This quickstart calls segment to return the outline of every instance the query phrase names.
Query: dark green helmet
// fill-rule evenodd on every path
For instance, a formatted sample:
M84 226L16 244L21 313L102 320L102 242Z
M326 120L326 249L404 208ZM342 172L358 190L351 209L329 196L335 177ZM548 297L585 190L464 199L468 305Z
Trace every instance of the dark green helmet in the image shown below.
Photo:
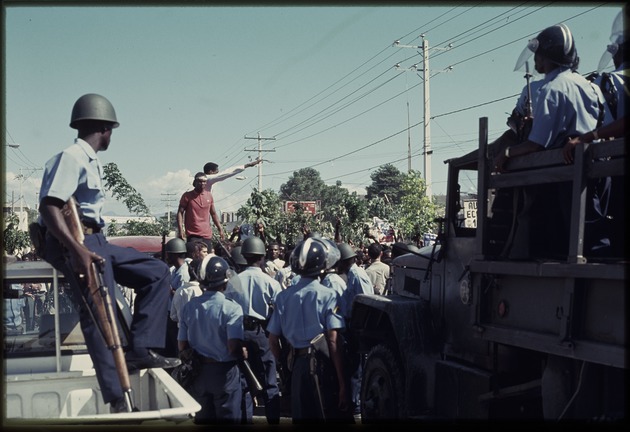
M177 254L182 253L187 253L186 241L185 243L181 238L173 238L166 243L165 248L166 252L169 253L173 253Z
M342 261L352 258L357 256L356 252L351 246L346 243L341 243L337 245L340 252L340 256L339 260Z
M241 252L242 247L241 246L237 246L232 249L231 253L231 257L235 264L242 266L246 266L247 262L242 254L242 250Z
M97 94L85 94L78 99L75 103L72 110L70 126L71 128L78 129L78 125L81 121L88 120L97 120L112 123L112 127L115 128L119 126L114 109L109 100L102 96Z
M249 256L254 256L258 255L262 256L266 255L266 248L264 242L260 238L253 236L255 237L249 237L243 241L241 250L241 254L246 257Z

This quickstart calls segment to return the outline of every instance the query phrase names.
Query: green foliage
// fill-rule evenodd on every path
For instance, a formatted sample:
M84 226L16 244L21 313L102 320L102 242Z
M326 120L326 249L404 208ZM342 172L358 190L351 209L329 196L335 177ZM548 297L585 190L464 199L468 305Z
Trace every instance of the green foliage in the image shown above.
M253 224L260 222L264 224L266 235L268 239L275 239L279 238L283 243L290 244L294 244L303 239L303 228L305 227L314 232L319 232L323 235L332 235L332 225L322 220L322 217L318 215L314 216L305 212L302 206L298 204L294 212L285 213L279 196L273 190L269 189L261 192L254 190L250 196L246 204L237 211L237 215L242 222Z
M116 220L112 220L112 222L108 225L107 236L157 236L168 235L169 232L168 225L165 221L158 221L158 223L154 223L142 221L128 220L123 224L119 224Z
M366 187L368 201L378 197L382 197L391 204L400 204L403 193L400 188L400 185L405 175L399 171L396 167L391 164L385 164L371 174L372 184Z
M280 198L284 201L302 201L321 200L322 196L322 192L327 186L321 178L319 172L313 168L304 168L294 172L287 182L280 187Z
M28 232L18 229L19 221L18 215L14 213L10 213L7 217L6 221L7 225L3 232L3 249L8 255L23 254L26 248L30 248L32 244Z
M321 179L318 171L311 168L302 169L294 172L289 181L281 186L279 195L270 189L262 192L254 190L246 204L238 210L237 215L243 223L263 222L268 240L279 238L285 243L294 244L303 239L303 228L332 239L335 234L335 225L339 223L341 240L356 245L366 242L365 228L375 216L389 221L408 239L436 230L434 221L439 209L426 195L426 187L418 171L405 174L390 165L385 165L372 175L372 198L368 200L354 192L350 193L338 180L334 186L327 186ZM321 207L315 215L305 212L301 205L297 203L295 211L286 213L282 210L284 200L295 201L321 201Z
M150 211L142 197L126 180L122 175L115 163L109 163L104 166L103 176L105 183L105 189L111 192L115 199L123 202L131 213L143 216L150 216Z
M410 173L406 174L400 186L401 192L401 200L399 213L399 217L395 222L397 226L403 233L406 238L419 238L425 233L434 232L437 228L434 220L438 215L438 206L426 196L426 186L424 181L420 175L419 171L412 170Z
M268 236L276 236L276 227L274 223L281 215L282 205L277 193L270 188L261 192L254 188L246 204L237 211L237 216L246 223L254 224L261 221L265 227L266 232Z

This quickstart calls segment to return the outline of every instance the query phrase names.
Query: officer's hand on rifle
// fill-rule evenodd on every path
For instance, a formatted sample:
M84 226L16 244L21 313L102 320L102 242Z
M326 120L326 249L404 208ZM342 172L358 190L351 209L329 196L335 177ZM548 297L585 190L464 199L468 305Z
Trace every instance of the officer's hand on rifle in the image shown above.
M70 263L74 271L78 276L81 282L86 282L88 286L94 286L98 282L94 279L94 275L91 270L93 262L99 262L104 261L102 257L86 248L86 247L76 242L76 247L70 247Z

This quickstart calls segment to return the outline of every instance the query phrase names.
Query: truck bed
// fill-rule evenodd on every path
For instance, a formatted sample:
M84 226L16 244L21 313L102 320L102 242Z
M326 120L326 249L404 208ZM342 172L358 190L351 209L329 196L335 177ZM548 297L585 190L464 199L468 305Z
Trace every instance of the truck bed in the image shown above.
M5 425L39 424L86 424L119 422L124 423L140 423L147 420L165 419L178 422L190 419L201 407L164 369L151 369L141 370L130 375L134 399L138 412L110 414L109 405L103 402L93 367L57 372L10 373L15 366L8 362L5 378L6 417ZM74 359L78 363L91 364L88 355L83 355L88 359Z

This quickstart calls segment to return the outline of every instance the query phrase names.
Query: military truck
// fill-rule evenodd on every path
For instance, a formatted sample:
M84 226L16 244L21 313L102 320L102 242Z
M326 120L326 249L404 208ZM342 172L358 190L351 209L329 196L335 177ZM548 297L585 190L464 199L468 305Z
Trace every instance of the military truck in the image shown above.
M448 161L448 187L445 214L435 244L396 258L393 262L393 295L358 295L354 301L350 327L364 360L361 391L361 414L363 423L402 420L518 418L589 419L617 419L625 416L626 399L625 264L623 259L593 261L584 257L586 183L588 179L625 175L625 144L623 139L576 147L574 164L564 164L561 148L509 159L504 174L493 173L487 129L487 118L480 118L479 150ZM493 199L497 192L525 186L571 181L572 189L569 254L564 260L533 260L498 257L506 239L493 221ZM477 185L477 226L465 223L465 213L475 206L464 205L464 192L472 183Z

